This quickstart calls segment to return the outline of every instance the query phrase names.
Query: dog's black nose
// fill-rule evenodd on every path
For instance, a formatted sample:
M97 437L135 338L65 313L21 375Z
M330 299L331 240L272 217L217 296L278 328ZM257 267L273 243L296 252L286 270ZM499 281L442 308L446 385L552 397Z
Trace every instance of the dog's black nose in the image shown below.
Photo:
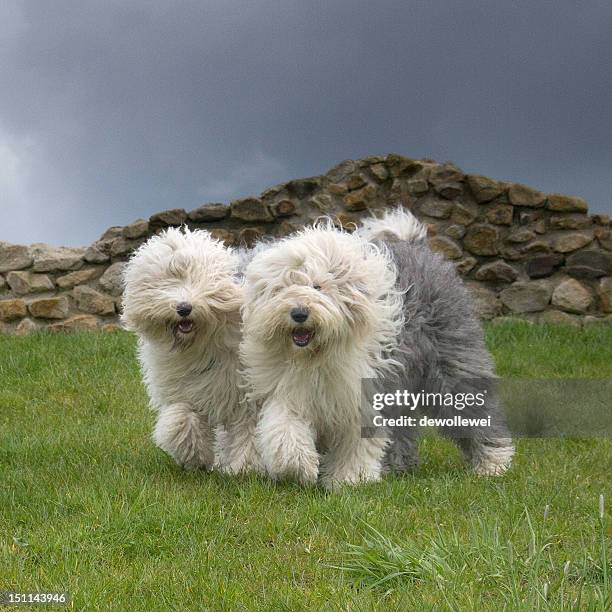
M190 303L186 302L181 302L177 304L176 309L178 315L182 317L186 317L190 314L192 310L192 306Z
M290 315L293 320L297 323L304 323L309 316L309 312L307 308L303 307L296 307L291 310Z

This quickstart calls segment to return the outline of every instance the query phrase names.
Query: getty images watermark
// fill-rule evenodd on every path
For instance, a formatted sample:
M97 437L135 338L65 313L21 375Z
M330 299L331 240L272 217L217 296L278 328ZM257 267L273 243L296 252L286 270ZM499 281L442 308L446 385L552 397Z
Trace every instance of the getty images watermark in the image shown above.
M485 428L494 428L506 425L514 437L612 437L612 379L473 379L461 381L452 389L436 390L436 381L417 382L413 388L399 388L395 379L362 380L362 436L385 436L389 429L408 428L461 428L460 437L477 436Z
M488 390L469 392L445 393L420 391L416 392L397 389L393 392L374 393L372 399L372 409L379 412L385 409L403 409L409 411L414 414L403 414L395 416L386 416L382 414L375 414L372 419L372 424L377 427L491 427L492 421L491 413L481 417L465 416L459 414L455 414L451 416L430 416L426 413L418 416L413 413L442 408L451 408L457 411L462 411L466 409L485 408Z

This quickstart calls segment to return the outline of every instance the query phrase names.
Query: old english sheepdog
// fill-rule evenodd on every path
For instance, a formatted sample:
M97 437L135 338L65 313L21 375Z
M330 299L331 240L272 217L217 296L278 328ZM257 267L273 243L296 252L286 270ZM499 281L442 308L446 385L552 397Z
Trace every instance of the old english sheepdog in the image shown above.
M396 269L389 252L355 235L343 232L328 223L305 229L257 254L246 269L246 297L243 312L243 340L240 347L250 399L261 403L256 440L266 471L275 479L292 478L304 483L313 483L319 478L326 487L380 479L386 442L384 438L366 438L361 436L362 418L361 381L378 375L393 366L387 355L396 344L403 325L402 296L396 288Z
M254 442L255 413L240 390L239 375L240 310L243 300L243 291L237 270L240 257L204 231L173 228L151 238L134 253L125 269L122 322L125 328L139 335L138 353L144 380L152 406L158 414L152 439L183 467L211 469L216 462L220 469L233 473L258 467L259 461Z
M367 219L357 233L368 241L383 241L391 254L398 273L397 286L402 291L404 324L393 357L402 365L391 374L373 381L378 390L407 389L434 395L483 393L483 403L460 407L461 416L467 419L490 417L488 424L482 426L442 427L440 432L455 441L475 472L480 475L500 475L511 465L514 449L503 410L497 397L493 362L485 344L482 328L471 297L452 264L430 249L426 240L426 228L409 212L399 207L380 218ZM418 427L393 428L385 460L386 467L394 471L404 471L416 466ZM427 407L427 415L433 418L452 420L459 404L441 405Z
M359 231L348 235L326 224L305 230L257 255L247 268L243 339L240 348L251 398L263 403L255 436L267 472L274 478L293 478L307 484L319 479L327 486L378 480L386 470L405 470L415 464L417 428L381 428L375 437L361 437L363 423L373 423L371 404L363 401L362 390L379 391L392 387L429 392L471 391L484 386L488 395L486 408L464 408L463 416L494 415L491 427L442 428L442 432L456 441L478 474L500 474L509 466L514 450L493 385L493 368L469 294L450 263L428 249L425 227L408 212L398 208L379 219L368 219ZM453 410L441 406L433 414L440 416Z

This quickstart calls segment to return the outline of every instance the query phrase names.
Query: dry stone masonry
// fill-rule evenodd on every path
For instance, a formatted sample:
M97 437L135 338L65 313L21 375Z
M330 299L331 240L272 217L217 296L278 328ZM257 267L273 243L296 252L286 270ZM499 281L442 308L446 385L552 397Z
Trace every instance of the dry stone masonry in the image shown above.
M392 154L342 162L322 176L299 179L269 188L258 197L245 198L229 203L209 203L188 212L182 208L164 211L122 227L110 227L94 244L85 248L56 247L43 244L24 246L0 241L0 333L27 334L44 327L50 330L117 329L117 317L121 307L121 272L130 253L152 235L171 225L206 229L228 245L252 245L263 236L282 237L324 215L351 231L363 216L401 203L414 212L428 227L431 246L452 261L472 291L483 319L501 319L514 315L532 321L580 325L612 321L612 228L607 215L589 214L586 202L578 197L545 193L529 187L463 173L457 166Z

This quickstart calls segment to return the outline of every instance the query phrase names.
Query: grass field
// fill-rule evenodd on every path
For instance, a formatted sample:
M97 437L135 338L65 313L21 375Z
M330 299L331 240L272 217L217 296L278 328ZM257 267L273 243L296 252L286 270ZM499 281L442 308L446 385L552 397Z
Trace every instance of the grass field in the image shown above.
M610 609L612 473L612 439L520 440L514 468L501 479L480 479L465 470L453 445L430 436L422 441L422 466L415 474L333 494L290 484L276 485L254 476L237 479L178 469L149 439L152 422L135 362L133 338L123 333L0 337L0 590L70 591L75 609L128 610L320 610L515 610ZM612 327L581 330L510 323L486 329L500 376L612 378ZM600 519L600 494L608 505Z

